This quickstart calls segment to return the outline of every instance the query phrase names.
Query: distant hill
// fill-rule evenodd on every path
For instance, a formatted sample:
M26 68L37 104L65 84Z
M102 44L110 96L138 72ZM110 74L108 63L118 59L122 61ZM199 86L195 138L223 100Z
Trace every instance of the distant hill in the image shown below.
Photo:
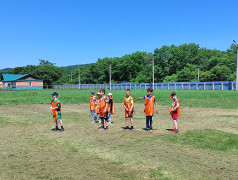
M91 65L92 64L94 63L89 63L91 64L84 64L78 65L64 66L60 68L63 68L68 71L74 71L78 69L78 67L87 67Z
M6 72L7 71L11 70L13 68L3 68L5 69L1 69L0 71Z

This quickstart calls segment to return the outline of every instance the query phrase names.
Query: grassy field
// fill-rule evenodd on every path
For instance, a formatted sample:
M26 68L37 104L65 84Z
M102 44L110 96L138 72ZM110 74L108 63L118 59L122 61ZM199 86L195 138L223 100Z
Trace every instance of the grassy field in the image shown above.
M159 114L154 115L154 132L145 132L141 129L145 127L145 119L143 111L144 105L136 103L135 110L135 131L126 131L121 128L125 126L123 106L120 102L116 104L116 112L107 132L98 130L99 124L92 124L89 115L89 107L86 103L90 91L76 90L58 90L62 104L63 121L66 130L62 133L49 130L53 127L52 115L48 111L51 91L42 91L0 92L0 102L5 105L0 106L0 179L76 179L196 179L237 179L238 175L237 169L238 165L238 119L237 103L231 103L236 97L237 93L233 91L176 91L184 105L182 109L182 115L179 121L180 134L171 134L169 129L173 128L173 123L169 115L168 110L171 103L168 99L169 91L159 91L155 93L159 102ZM112 91L117 102L123 97L124 91ZM135 97L144 95L145 91L132 91ZM198 103L192 104L191 100Z
M222 91L218 90L214 91L194 90L177 90L176 92L179 99L183 107L194 107L213 108L234 109L238 108L238 91ZM46 104L50 102L51 98L50 93L56 90L39 90L37 91L0 91L0 105L17 104ZM68 103L72 104L73 103L77 104L82 103L88 103L88 98L92 90L79 90L59 89L55 91L59 92L59 98L62 103ZM159 104L163 106L167 106L171 104L169 97L172 90L155 90L154 94L156 97ZM125 90L111 90L113 91L106 90L106 93L112 92L114 97L115 102L119 103L123 103L123 98L125 95ZM145 95L147 90L132 90L131 95L134 99ZM143 100L136 103L140 103L143 104ZM97 92L100 90L95 90L93 91Z

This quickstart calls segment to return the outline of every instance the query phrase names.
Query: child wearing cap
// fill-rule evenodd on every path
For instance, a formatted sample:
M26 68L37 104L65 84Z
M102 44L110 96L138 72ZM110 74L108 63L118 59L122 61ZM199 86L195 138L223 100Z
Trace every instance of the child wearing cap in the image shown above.
M174 129L170 132L174 133L178 133L178 126L177 119L179 115L180 117L180 107L179 100L178 100L175 92L172 92L170 95L170 99L173 99L172 105L170 109L170 114L174 122Z
M156 113L158 113L158 104L157 104L155 96L152 95L153 89L149 88L147 90L147 95L143 97L141 97L135 100L135 101L143 99L145 99L145 110L144 110L146 117L146 127L145 131L151 131L153 130L152 126L152 122L154 113L154 104L156 107Z
M130 89L127 89L126 92L126 97L123 98L124 103L123 107L125 108L125 112L126 126L124 129L125 130L134 130L133 121L134 106L134 102L132 97L130 95L131 91L130 93ZM130 118L131 128L129 128L129 127L129 120Z
M95 111L95 102L96 98L94 90L93 92L92 90L91 95L89 98L90 102L90 117L94 117Z
M53 131L60 131L60 132L64 131L63 123L61 119L61 104L59 100L57 99L58 95L58 93L56 92L54 92L50 95L52 95L53 100L51 100L51 108L50 106L49 111L52 111L53 117L55 124L56 127L51 130ZM58 120L61 126L61 129L58 128Z
M101 121L101 127L97 128L100 130L104 130L107 131L108 129L108 102L109 102L107 97L105 95L105 89L101 89L100 92L99 108L99 117ZM104 126L104 122L105 120L106 127Z
M113 101L112 93L109 93L108 96L109 101L108 106L108 122L109 124L112 123L111 119L111 115L114 114L115 114L114 102Z

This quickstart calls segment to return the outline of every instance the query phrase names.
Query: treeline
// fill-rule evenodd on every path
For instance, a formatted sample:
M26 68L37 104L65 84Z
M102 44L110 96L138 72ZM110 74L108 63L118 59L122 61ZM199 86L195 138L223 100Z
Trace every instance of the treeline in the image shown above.
M163 46L160 48L156 48L153 53L137 52L119 57L98 59L97 63L80 66L80 79L81 83L92 83L96 84L103 83L108 83L109 79L109 65L111 62L112 83L122 82L143 83L152 82L152 61L154 58L155 78L155 82L174 82L197 81L198 67L200 71L200 81L204 82L207 81L233 81L236 77L236 60L237 46L233 43L230 48L225 51L207 49L205 48L201 48L196 44L185 44L178 46L173 45L169 46ZM78 83L78 66L60 67L56 67L53 63L44 60L40 60L40 64L36 66L29 65L24 67L17 67L7 72L7 73L22 74L30 73L44 80L44 83L49 85L56 84L74 84Z

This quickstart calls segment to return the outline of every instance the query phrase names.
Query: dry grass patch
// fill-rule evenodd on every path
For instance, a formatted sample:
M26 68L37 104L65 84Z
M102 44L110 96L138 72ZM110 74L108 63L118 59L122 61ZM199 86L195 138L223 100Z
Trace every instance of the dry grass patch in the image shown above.
M221 130L222 133L229 132L233 134L237 134L238 125L235 121L238 112L234 110L208 109L202 108L182 108L182 116L179 120L180 134L172 134L167 129L173 128L173 123L168 112L169 107L159 107L159 113L154 116L154 131L150 132L145 132L141 129L145 127L145 118L142 104L136 104L135 123L135 131L126 131L121 128L125 126L124 113L122 104L116 104L116 113L113 117L114 123L110 124L108 132L98 130L99 124L91 124L92 120L89 116L89 108L87 104L63 104L62 109L62 116L66 131L62 133L58 132L52 132L53 123L51 115L48 111L48 105L34 105L22 105L0 106L0 135L1 139L0 148L0 179L115 179L235 179L238 175L236 168L238 165L237 151L230 150L226 151L215 150L207 148L203 148L187 143L183 143L188 140L186 134L190 132L202 132L206 129ZM208 136L212 142L212 137Z

